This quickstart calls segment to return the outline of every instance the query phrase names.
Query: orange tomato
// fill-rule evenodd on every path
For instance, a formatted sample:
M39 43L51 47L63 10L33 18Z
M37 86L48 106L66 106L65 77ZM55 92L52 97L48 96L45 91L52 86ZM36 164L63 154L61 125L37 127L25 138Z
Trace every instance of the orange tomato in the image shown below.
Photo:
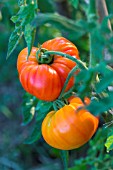
M44 120L42 124L42 134L45 141L51 146L58 149L65 150L69 150L73 149L78 148L83 145L90 140L91 137L93 136L97 129L99 121L98 118L93 115L88 111L84 109L76 110L80 107L83 107L84 105L81 99L77 97L76 97L71 100L69 105L65 105L64 107L57 111L52 111L48 113Z

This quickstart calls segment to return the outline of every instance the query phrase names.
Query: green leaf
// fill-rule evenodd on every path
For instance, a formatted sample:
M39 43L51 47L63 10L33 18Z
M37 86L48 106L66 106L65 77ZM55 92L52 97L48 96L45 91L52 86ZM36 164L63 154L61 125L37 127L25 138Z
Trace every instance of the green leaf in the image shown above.
M87 106L87 108L89 111L95 115L97 115L104 112L109 110L109 109L113 108L113 92L108 92L108 96L98 100L97 102L97 100L93 100L89 106Z
M87 170L87 166L88 165L84 164L84 162L80 162L82 163L71 168L68 169L70 170Z
M95 0L90 0L88 6L87 5L88 9L85 9L87 12L87 17L89 21L92 20L94 21L95 20L96 10L96 4ZM88 10L89 11L87 11L87 10Z
M37 9L37 0L18 0L18 6L26 6L28 4L35 4Z
M26 4L26 0L18 0L18 5L21 6Z
M31 22L33 19L35 15L35 4L31 4L33 3L30 4L25 6L21 6L19 11L17 15L18 17L18 18L17 22L21 22L21 25L24 26L27 24L31 23Z
M68 160L69 154L68 156L68 151L62 150L60 150L60 155L63 162L64 170L68 170Z
M108 137L106 142L105 145L107 148L107 152L110 152L108 151L113 150L113 135Z
M108 20L113 18L113 14L111 14L109 15L104 17L103 21L102 19L101 29L102 33L106 34L110 34L111 32L111 31L108 26Z
M40 100L37 105L36 108L36 120L38 121L42 121L43 120L47 113L49 113L49 112L52 108L52 102L48 102L42 101Z
M77 8L79 3L79 0L69 0L69 4L70 2L71 4L74 8Z
M41 111L42 113L47 111L51 108L52 104L52 102L48 102L41 100L39 100L36 107L36 111Z
M90 66L93 66L93 68L96 64L102 62L106 57L106 61L108 57L109 59L109 57L106 51L110 49L108 49L109 45L111 48L111 42L110 44L109 40L112 36L112 32L111 31L108 27L108 19L113 17L113 15L109 16L108 16L104 18L101 25L95 24L97 25L93 28L89 30L92 30L88 32L90 32Z
M33 118L34 117L34 113L35 113L35 118L36 121L35 126L34 126L32 131L28 138L26 139L24 143L27 144L31 144L40 139L41 135L41 128L42 122L47 113L51 110L52 106L52 102L46 102L41 100L37 100L37 98L36 98L31 95L27 93L26 94L24 98L23 108L24 110L23 114L24 118L23 124L25 125L29 123ZM34 111L32 114L31 110L32 111Z
M18 19L18 16L14 15L16 16L12 16L11 19L11 21L14 23L16 23Z
M78 93L81 98L84 98L85 96L89 96L88 95L91 91L91 84L93 77L93 70L94 69L90 68L87 70L81 70L79 74L76 76L74 89L76 92L76 89Z
M107 153L108 152L111 150L113 150L113 129L111 129L111 130L108 137L106 142L105 145L107 149Z
M74 166L68 169L71 170L89 170L87 169L96 170L101 170L99 169L107 170L111 168L112 170L113 165L112 156L110 154L106 153L105 152L104 142L105 142L107 135L107 134L109 130L104 128L98 128L98 130L93 138L90 140L88 145L89 145L88 149L86 149L86 154L87 156L80 158L76 158L74 162ZM82 150L78 150L81 151L85 148L80 149ZM104 165L103 163L104 161Z
M98 27L96 28L91 32L90 36L91 48L90 46L91 50L91 56L92 54L91 62L92 62L91 66L95 66L98 62L99 63L103 61L103 50L105 46L105 39L103 35L104 34L100 34L102 33L100 32Z
M39 140L41 136L41 125L42 121L41 123L37 122L35 125L35 126L32 131L31 135L23 142L26 144L31 144Z
M37 0L33 0L36 11L37 14L38 2Z
M19 42L23 35L21 28L22 27L19 27L15 29L12 33L9 39L8 47L7 58L8 58L15 49L17 46Z
M36 104L38 101L36 98L31 95L27 93L26 93L23 98L23 106L22 104L23 111L22 116L23 114L23 120L22 125L24 126L31 122L35 114L35 108Z
M103 69L103 74L104 74L99 83L96 84L96 92L99 93L101 92L109 86L113 81L113 70L108 67L106 67L101 70L102 71Z
M35 36L36 32L36 28L35 30L30 24L27 24L25 27L24 36L27 44L28 50L28 57L30 55L31 49L34 43Z
M30 54L31 48L33 44L35 35L35 29L31 26L30 25L31 22L34 18L36 13L37 5L37 1L35 0L34 1L32 0L23 1L25 0L21 1L19 1L19 4L20 8L18 13L16 13L18 14L14 16L10 19L15 23L15 29L11 35L9 41L8 48L7 59L14 50L18 44L23 34L23 32L24 32L26 43L27 41L28 49L28 54Z
M41 12L45 13L50 12L48 13L56 11L57 9L57 7L55 1L51 0L47 0L46 2L46 6L45 4L45 0L38 0L38 5Z

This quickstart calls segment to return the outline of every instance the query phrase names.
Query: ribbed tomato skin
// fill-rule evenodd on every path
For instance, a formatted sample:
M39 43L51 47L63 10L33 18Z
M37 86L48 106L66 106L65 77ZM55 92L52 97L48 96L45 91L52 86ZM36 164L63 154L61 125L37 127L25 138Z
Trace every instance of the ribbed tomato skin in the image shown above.
M47 101L52 101L56 99L59 96L65 81L68 75L72 68L76 65L75 62L61 56L54 56L54 60L52 64L46 65L48 64L39 64L36 58L36 53L38 49L39 48L33 47L30 54L30 55L27 61L27 48L23 49L20 53L18 57L17 63L17 67L20 81L24 89L31 94L35 96L39 99ZM49 40L42 44L42 48L46 48L47 50L58 51L66 53L70 55L79 59L79 55L76 46L66 39L62 37L58 37L51 40ZM73 78L71 78L66 88L66 91L70 89L72 87L73 83Z
M70 104L65 106L56 112L54 111L50 111L52 112L48 113L44 120L42 124L42 134L45 141L51 146L58 149L65 150L71 150L77 148L78 148L86 143L93 135L97 129L99 121L97 117L93 116L91 113L86 110L83 109L77 112L76 113L77 108L84 105L80 99L81 98L75 98L71 100Z

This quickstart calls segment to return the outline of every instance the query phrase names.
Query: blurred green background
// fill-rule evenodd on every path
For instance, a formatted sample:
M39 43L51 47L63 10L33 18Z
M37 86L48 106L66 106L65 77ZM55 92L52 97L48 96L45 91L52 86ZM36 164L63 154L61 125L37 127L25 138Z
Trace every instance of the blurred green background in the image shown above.
M11 33L14 29L14 24L10 21L11 16L15 15L19 9L17 1L13 0L4 0L0 2L0 170L59 170L63 170L61 161L59 160L60 156L58 151L50 147L42 139L38 142L31 145L25 145L24 142L25 139L28 135L30 130L29 126L25 127L21 126L22 120L22 108L21 106L22 102L22 98L24 94L24 91L20 84L16 67L16 63L18 54L26 45L25 41L26 40L22 39L15 51L11 55L7 61L6 59L8 44L8 40ZM90 142L79 149L75 150L69 152L70 156L70 163L69 161L70 170L89 170L87 169L96 170L113 170L113 162L112 160L113 156L112 152L106 154L106 150L104 146L107 134L107 129L100 127L94 138ZM37 33L36 38L35 45L40 44L49 39L53 38L57 36L64 36L68 38L74 42L77 46L79 50L81 55L84 56L83 60L87 61L88 57L89 45L87 35L82 36L75 42L71 33L68 35L65 29L60 30L53 25L49 24L45 24L37 28ZM79 4L79 10L73 7L68 1L64 0L39 0L39 12L45 13L47 12L52 13L56 12L66 17L71 19L76 20L83 18L85 19L84 11L81 9L83 1ZM113 11L113 2L110 4L111 1L107 0L108 7L109 11Z

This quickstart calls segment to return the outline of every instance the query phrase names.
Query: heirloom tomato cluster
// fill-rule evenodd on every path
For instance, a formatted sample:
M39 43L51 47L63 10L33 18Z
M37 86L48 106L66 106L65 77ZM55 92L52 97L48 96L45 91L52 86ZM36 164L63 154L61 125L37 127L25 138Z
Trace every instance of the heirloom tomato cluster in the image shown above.
M58 37L51 40L49 40L42 44L39 48L35 47L31 48L31 52L29 57L27 57L28 52L26 48L21 51L18 57L17 66L20 81L23 87L26 91L34 96L40 100L43 100L49 102L53 102L58 99L63 88L65 82L70 72L76 65L76 63L68 58L59 54L61 53L69 55L73 58L79 59L79 53L76 46L64 37ZM77 148L81 146L87 142L93 135L97 129L99 120L83 107L91 102L89 98L85 98L83 102L80 98L72 96L65 105L56 110L51 110L46 116L43 121L42 126L42 135L46 142L53 147L63 150L69 150ZM69 80L65 89L65 92L69 90L74 84L74 78L77 76L72 76ZM74 74L76 75L79 71L78 69Z

